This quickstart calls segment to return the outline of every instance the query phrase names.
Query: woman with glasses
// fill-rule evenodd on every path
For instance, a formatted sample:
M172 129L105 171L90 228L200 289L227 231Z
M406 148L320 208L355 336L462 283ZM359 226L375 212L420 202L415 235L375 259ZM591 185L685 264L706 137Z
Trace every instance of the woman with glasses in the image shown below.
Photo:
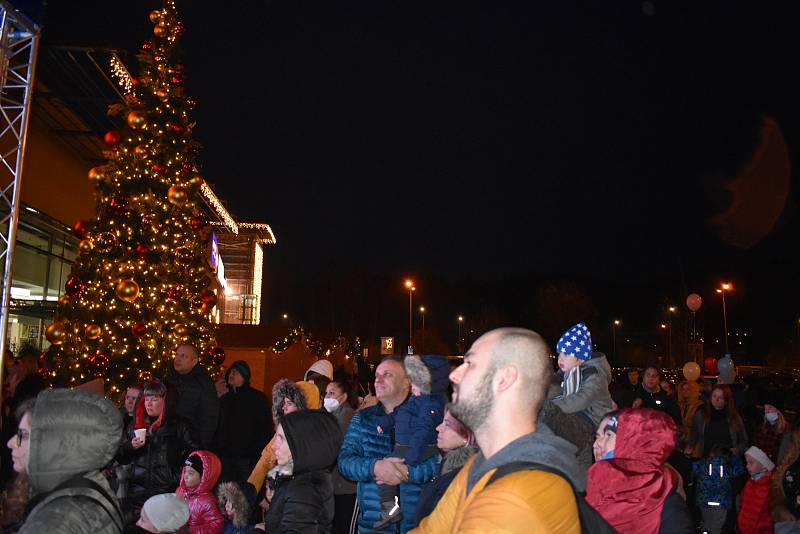
M11 452L12 465L16 476L12 485L3 494L0 506L0 517L2 517L2 532L16 532L24 519L24 512L28 502L28 493L29 489L27 473L28 455L30 443L31 413L35 405L35 399L29 399L24 401L17 407L16 416L19 421L17 430L6 443Z

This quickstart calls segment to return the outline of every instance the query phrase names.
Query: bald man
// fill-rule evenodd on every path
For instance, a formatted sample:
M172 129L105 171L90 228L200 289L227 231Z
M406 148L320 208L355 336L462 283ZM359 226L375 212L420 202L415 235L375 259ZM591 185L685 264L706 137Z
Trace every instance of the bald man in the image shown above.
M488 332L479 338L465 355L464 362L450 374L450 379L454 386L452 413L473 431L480 451L459 472L431 515L424 519L414 533L483 532L580 534L581 528L575 497L569 482L560 476L545 471L522 469L491 480L499 467L516 462L533 462L550 466L562 472L579 492L585 490L585 474L575 466L575 447L537 423L537 415L544 400L552 372L547 344L536 332L520 328L503 328Z

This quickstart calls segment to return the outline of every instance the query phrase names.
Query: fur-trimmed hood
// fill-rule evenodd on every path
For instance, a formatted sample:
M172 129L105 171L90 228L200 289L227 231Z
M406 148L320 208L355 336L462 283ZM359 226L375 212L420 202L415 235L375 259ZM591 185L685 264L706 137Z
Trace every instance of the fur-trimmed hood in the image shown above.
M236 529L248 526L251 511L251 507L245 494L236 482L223 482L218 486L217 493L217 497L219 509L222 514L230 519ZM228 502L232 503L233 513L233 517L227 516L226 505Z
M307 382L292 382L285 378L277 381L272 388L272 410L273 420L276 421L283 415L282 408L285 399L288 398L297 406L299 410L314 409L320 409L319 391L314 384Z
M423 395L446 395L449 382L450 366L446 357L434 355L409 355L404 360L405 369L412 384L418 387Z

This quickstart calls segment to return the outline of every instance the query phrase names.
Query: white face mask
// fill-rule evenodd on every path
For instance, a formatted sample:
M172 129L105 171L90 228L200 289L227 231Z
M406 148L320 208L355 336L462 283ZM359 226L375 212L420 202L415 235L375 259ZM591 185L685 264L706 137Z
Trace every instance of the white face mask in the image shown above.
M338 399L334 398L330 398L326 397L323 402L325 409L329 412L333 412L339 407L340 403Z

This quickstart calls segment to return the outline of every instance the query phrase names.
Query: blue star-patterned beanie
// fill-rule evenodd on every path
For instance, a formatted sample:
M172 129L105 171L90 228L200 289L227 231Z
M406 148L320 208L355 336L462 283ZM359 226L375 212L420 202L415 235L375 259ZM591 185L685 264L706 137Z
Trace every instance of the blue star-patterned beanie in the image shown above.
M556 346L558 353L563 353L573 356L578 359L584 361L591 359L593 352L590 332L585 324L581 322L573 326L564 333L559 340Z

